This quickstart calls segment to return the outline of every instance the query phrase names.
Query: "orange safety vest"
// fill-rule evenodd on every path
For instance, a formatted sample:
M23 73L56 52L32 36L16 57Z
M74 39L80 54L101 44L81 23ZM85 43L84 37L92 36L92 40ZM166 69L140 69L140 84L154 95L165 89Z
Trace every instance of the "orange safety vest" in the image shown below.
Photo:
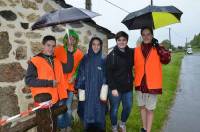
M160 61L160 58L157 52L156 48L152 48L147 58L145 59L142 52L141 46L140 46L136 48L135 49L134 56L135 74L135 87L139 87L141 84L142 79L145 73L146 75L146 80L147 86L150 91L153 90L157 91L162 90L162 65Z
M57 87L31 87L31 92L33 97L39 94L44 93L49 93L52 97L52 102L53 104L57 103L57 101L67 98L67 94L66 89L65 90L66 85L64 81L63 76L62 66L60 62L56 59L54 59L54 70L52 67L44 58L37 56L36 56L32 58L31 61L37 69L38 79L51 80L57 80L58 82L58 83Z
M75 52L74 54L73 52L74 62L74 66L71 73L70 73L65 74L64 72L64 79L66 83L67 86L66 87L68 91L72 91L73 93L74 89L74 83L69 83L69 80L72 78L76 71L78 67L80 62L82 59L84 55L81 50L77 49ZM61 62L63 63L67 63L67 54L64 47L62 46L57 46L55 49L54 54L57 59Z

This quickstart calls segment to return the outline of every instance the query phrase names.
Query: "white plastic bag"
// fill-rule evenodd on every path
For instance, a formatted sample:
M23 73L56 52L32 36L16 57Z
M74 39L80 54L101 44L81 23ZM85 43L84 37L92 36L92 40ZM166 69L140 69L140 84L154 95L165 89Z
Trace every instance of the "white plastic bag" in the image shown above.
M107 101L108 91L108 85L104 84L103 84L101 89L100 96L100 100L103 101Z
M78 89L79 99L79 101L85 101L85 90L81 89Z

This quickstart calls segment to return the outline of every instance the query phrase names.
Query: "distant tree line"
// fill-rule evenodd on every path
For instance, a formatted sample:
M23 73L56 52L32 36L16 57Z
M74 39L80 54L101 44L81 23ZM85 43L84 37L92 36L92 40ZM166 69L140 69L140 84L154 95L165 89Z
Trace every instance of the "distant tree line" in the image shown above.
M194 37L189 43L192 47L193 48L200 48L200 33L194 36Z
M176 47L172 44L171 43L168 39L164 40L160 43L167 49L172 49L172 51L184 51L185 47L183 46L178 46Z

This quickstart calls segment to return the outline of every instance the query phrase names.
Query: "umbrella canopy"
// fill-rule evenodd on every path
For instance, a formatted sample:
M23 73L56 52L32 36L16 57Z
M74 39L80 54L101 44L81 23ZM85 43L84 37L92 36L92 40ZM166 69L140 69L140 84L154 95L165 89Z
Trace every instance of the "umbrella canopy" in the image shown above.
M40 28L51 26L52 26L60 24L68 23L78 21L90 19L94 17L99 16L100 14L93 12L90 11L85 9L72 7L70 8L62 9L51 12L44 15L40 18L37 21L37 22L33 24L32 29L33 30Z
M184 13L175 7L173 6L152 6L150 5L143 9L139 10L135 12L133 12L127 15L122 22L124 24L127 26L129 30L140 29L144 27L150 27L154 29L155 29L166 26L172 24L176 23L180 23L181 15Z

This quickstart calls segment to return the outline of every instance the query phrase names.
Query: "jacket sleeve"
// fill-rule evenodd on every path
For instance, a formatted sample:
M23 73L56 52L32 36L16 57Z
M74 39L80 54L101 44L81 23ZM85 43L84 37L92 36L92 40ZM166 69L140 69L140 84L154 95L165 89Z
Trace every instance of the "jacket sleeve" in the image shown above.
M171 59L171 55L170 51L165 49L164 46L158 46L157 49L158 54L160 57L160 61L162 64L166 64L170 63Z
M134 56L135 48L130 48L131 52L131 61L133 67L134 65Z
M81 61L81 59L82 61L84 57L83 53L81 56L82 56L80 61L73 76L75 79L77 78L78 74L79 68Z
M40 87L53 87L53 80L43 80L36 78L38 77L37 70L33 63L31 62L29 62L27 72L25 77L25 81L26 85L28 85L30 87L37 87L35 88Z
M73 76L75 79L77 78L79 69L80 63L77 67L75 72Z
M62 100L68 98L68 95L66 89L67 85L64 80L64 76L61 62L60 65L60 71L61 73L58 81L61 83L59 83L58 92L60 100Z
M113 66L113 60L111 59L114 59L112 55L110 53L107 57L106 62L106 73L107 83L110 89L112 90L117 89L116 86L113 76L113 75L114 71L113 73L114 66L113 68L114 64Z
M103 67L102 65L103 69L103 84L107 84L106 73L106 60L107 59L103 58L103 65L102 63Z
M85 65L84 59L85 60L84 58L83 58L80 63L79 67L78 68L77 77L76 78L75 89L85 89L85 67L84 69Z
M64 73L68 73L72 72L74 64L74 60L73 53L72 53L68 51L67 56L67 63L62 63L63 71Z

